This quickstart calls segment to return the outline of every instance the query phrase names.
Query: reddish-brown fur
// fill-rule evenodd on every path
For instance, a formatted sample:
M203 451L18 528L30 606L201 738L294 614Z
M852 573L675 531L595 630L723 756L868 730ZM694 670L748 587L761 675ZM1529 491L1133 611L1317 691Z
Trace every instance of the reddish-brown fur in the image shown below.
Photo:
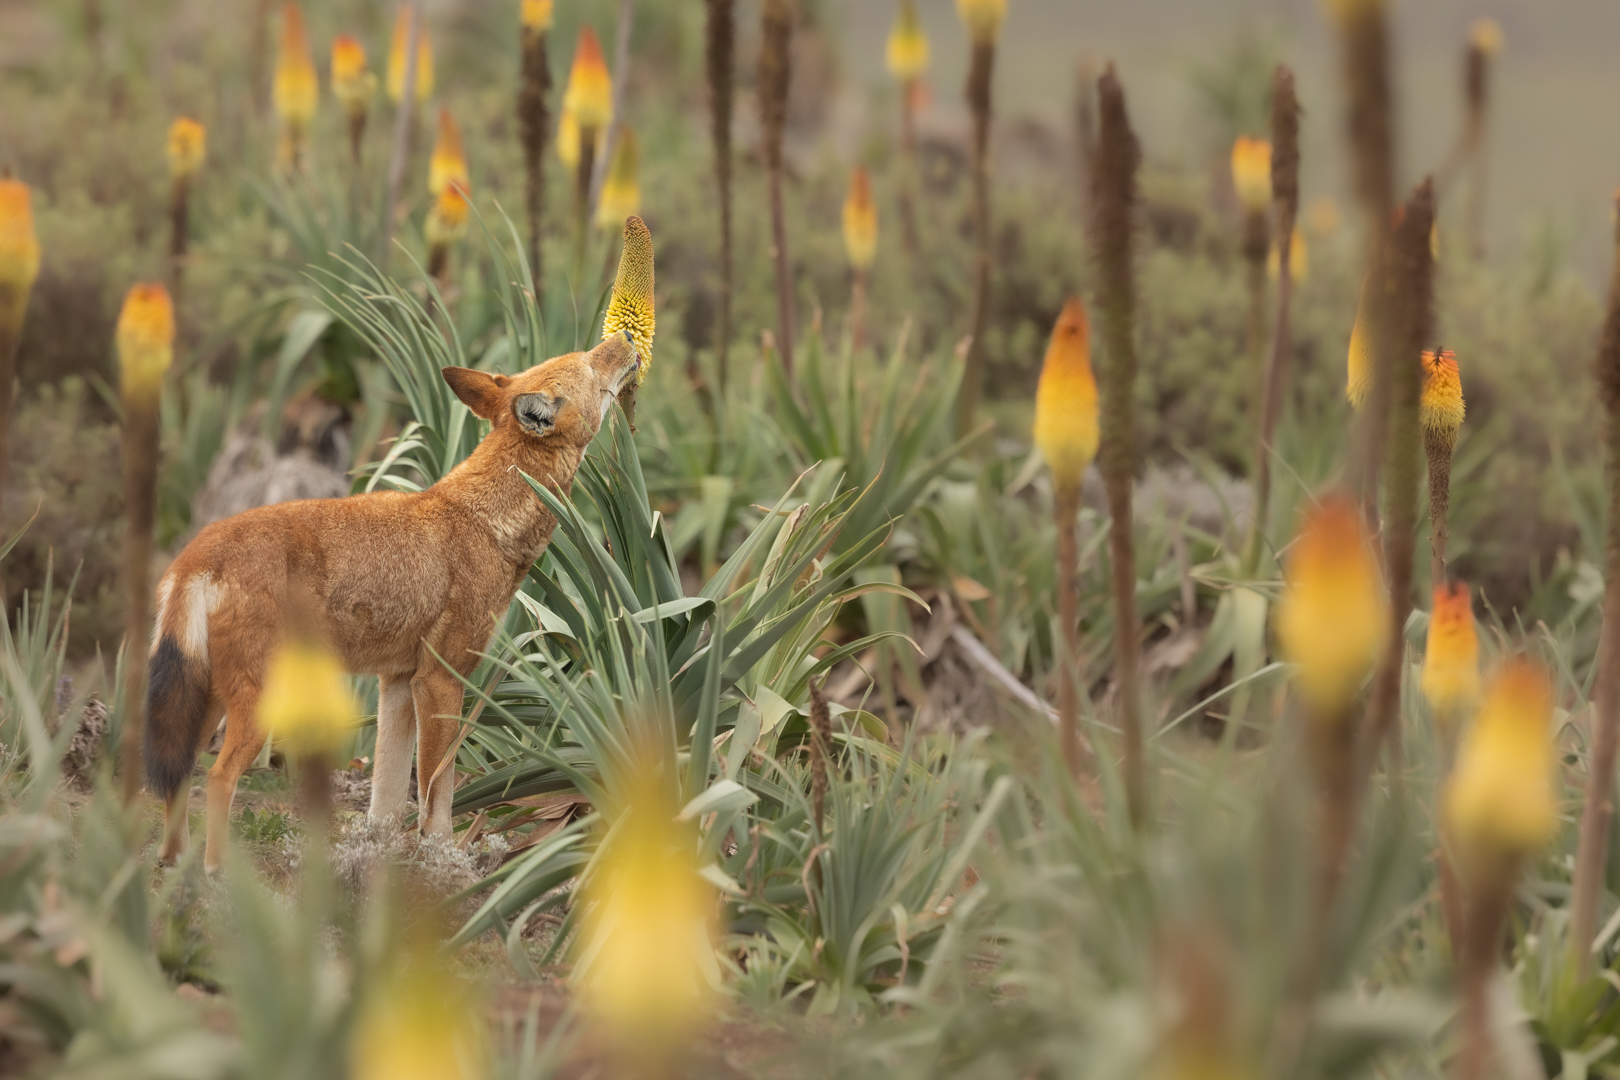
M205 865L214 870L222 859L237 781L265 743L255 717L265 663L285 632L295 595L311 597L319 630L353 672L380 676L380 700L371 815L399 815L405 810L413 740L418 754L422 829L439 836L450 833L453 768L429 781L455 741L464 689L453 671L470 674L527 571L549 542L555 523L519 471L566 493L586 448L638 360L627 335L615 335L591 352L560 356L512 377L448 367L443 375L463 403L495 426L465 462L421 493L381 492L331 500L307 500L255 509L209 525L180 553L159 584L157 629L152 647L146 759L152 786L167 802L164 858L176 860L187 844L186 808L192 764L224 714L225 744L209 773Z

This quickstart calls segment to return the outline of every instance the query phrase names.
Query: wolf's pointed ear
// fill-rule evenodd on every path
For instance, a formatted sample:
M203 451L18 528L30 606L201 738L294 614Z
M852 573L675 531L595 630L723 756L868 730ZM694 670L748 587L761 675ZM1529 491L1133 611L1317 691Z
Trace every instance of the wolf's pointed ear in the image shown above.
M504 375L495 375L467 368L450 366L441 369L442 376L459 399L470 408L475 415L493 422L498 417L502 389L511 381Z
M513 400L512 407L515 418L524 429L536 435L546 436L553 430L557 416L567 399L560 395L554 396L543 391L517 395Z

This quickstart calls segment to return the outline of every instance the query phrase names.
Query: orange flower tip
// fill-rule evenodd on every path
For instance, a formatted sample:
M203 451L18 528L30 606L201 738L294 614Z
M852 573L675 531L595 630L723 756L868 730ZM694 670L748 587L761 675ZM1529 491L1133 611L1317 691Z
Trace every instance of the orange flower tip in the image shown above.
M1089 328L1085 307L1078 297L1069 297L1057 319L1046 352L1036 392L1033 438L1051 472L1055 486L1073 490L1079 487L1085 470L1094 458L1099 444L1098 390L1089 360Z
M930 58L930 46L917 15L913 0L901 0L897 17L886 42L886 65L891 75L901 82L912 83L926 71Z
M465 189L469 184L469 175L460 130L449 110L441 107L438 112L437 135L429 164L429 192L436 197L452 183L458 183Z
M1007 10L1007 0L957 0L958 13L975 43L993 43L997 37Z
M1276 631L1285 657L1297 666L1296 685L1318 718L1334 721L1343 716L1386 641L1389 622L1386 591L1357 506L1348 498L1336 494L1325 497L1309 511L1286 559L1284 592L1276 613Z
M27 296L38 275L41 253L34 226L31 191L27 184L9 177L0 177L0 289L12 294L11 299L19 318Z
M126 389L143 393L151 392L161 385L162 379L172 361L175 330L174 310L169 292L162 283L144 282L133 285L126 295L115 330L122 380Z
M1421 690L1443 728L1450 729L1461 718L1477 706L1480 695L1477 634L1468 587L1460 582L1450 585L1442 583L1435 586L1420 685Z
M397 104L403 100L408 43L411 32L411 7L401 4L395 23L391 40L386 75L386 85L389 98ZM418 33L414 99L419 104L431 97L434 87L434 63L432 47L427 27L423 24Z
M367 56L362 44L350 35L339 35L333 40L331 60L331 77L333 94L343 103L351 114L364 112L375 91L376 78L367 68Z
M301 7L295 3L285 3L282 8L282 30L272 89L272 103L277 116L290 128L300 129L308 125L316 110L319 95L318 80L306 34Z
M1257 213L1265 210L1272 198L1271 179L1272 146L1268 140L1239 135L1234 143L1231 155L1231 169L1234 188L1241 202L1250 213Z
M591 26L585 25L580 30L563 101L563 110L572 112L579 129L604 129L612 120L612 82L597 35Z
M554 7L553 0L522 0L520 11L520 22L524 31L532 33L545 32L551 28L554 15Z
M1454 440L1465 418L1465 405L1456 356L1451 350L1443 350L1438 353L1429 350L1422 353L1423 386L1420 407L1421 420L1425 429L1448 440Z
M1443 808L1448 832L1458 847L1461 867L1467 873L1499 872L1501 867L1536 852L1550 840L1557 827L1557 795L1554 778L1555 756L1551 733L1554 698L1548 675L1538 666L1522 658L1505 661L1491 681L1480 713L1465 735L1444 798Z
M182 116L172 122L166 139L166 153L172 178L179 180L187 179L195 173L204 160L206 151L206 132L204 126L194 119Z
M870 267L875 258L877 238L877 219L869 175L865 167L858 167L853 171L842 213L843 234L849 263L857 270L864 270Z

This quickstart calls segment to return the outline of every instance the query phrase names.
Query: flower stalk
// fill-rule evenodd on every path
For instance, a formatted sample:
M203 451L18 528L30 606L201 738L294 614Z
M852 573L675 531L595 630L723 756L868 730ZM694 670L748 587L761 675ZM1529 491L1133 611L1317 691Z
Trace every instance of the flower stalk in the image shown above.
M206 148L206 133L202 124L187 117L179 117L171 124L166 143L166 153L171 175L170 221L171 227L170 258L170 289L177 308L179 307L189 240L189 198L192 179L204 160Z
M1448 350L1422 352L1423 382L1420 409L1424 449L1427 462L1431 548L1430 576L1433 587L1438 589L1448 581L1448 568L1446 556L1451 460L1466 409L1455 354Z
M282 21L276 67L272 89L272 105L282 128L276 156L282 167L294 173L303 169L309 125L318 106L319 84L308 41L301 7L295 3L285 3L282 8Z
M1435 583L1420 688L1434 717L1441 745L1441 787L1442 791L1452 771L1459 731L1478 706L1480 698L1477 634L1467 585L1460 583ZM1437 863L1442 913L1455 957L1462 957L1464 949L1464 916L1461 889L1446 836L1442 814Z
M543 296L542 242L544 211L544 149L550 121L547 97L552 85L547 48L548 33L553 21L553 0L523 0L520 13L521 33L521 77L516 107L525 176L525 209L528 222L528 261L536 302Z
M1114 617L1114 665L1123 740L1125 785L1132 824L1141 827L1146 823L1146 767L1137 678L1139 644L1132 531L1132 488L1135 463L1133 410L1136 363L1134 336L1135 290L1133 258L1133 227L1141 149L1128 121L1124 91L1111 64L1098 81L1099 139L1093 179L1091 240L1097 273L1097 309L1100 316L1105 359L1100 369L1100 423L1099 464L1105 483L1110 519L1109 543Z
M125 805L132 804L141 786L141 750L146 724L146 645L151 639L151 609L150 566L155 518L155 501L159 443L159 411L164 378L172 362L175 331L173 302L166 288L160 283L137 283L127 293L116 327L116 344L120 367L124 433L122 458L126 525L124 581L126 592L125 728L120 751L121 789Z
M1241 249L1246 266L1250 302L1248 322L1248 354L1259 356L1264 338L1266 282L1265 266L1271 243L1270 226L1267 211L1272 200L1271 170L1272 145L1266 140L1239 135L1233 146L1231 164L1234 188L1245 213Z
M889 73L899 82L901 106L901 138L900 142L902 169L899 199L903 243L908 256L915 257L919 248L916 215L916 112L922 93L921 81L930 61L930 46L917 15L914 0L900 0L897 16L886 43L886 63Z
M762 131L762 154L767 169L772 230L772 248L777 296L777 346L783 368L790 380L793 374L794 324L794 291L788 252L783 193L783 142L791 73L790 47L793 29L793 11L790 0L764 0L762 12L762 43L758 63L757 87Z
M564 113L576 127L578 154L575 166L575 197L574 264L576 277L583 266L585 243L590 218L591 186L599 140L605 134L613 116L613 87L599 40L593 28L586 24L580 30L563 101Z
M369 112L370 102L375 93L377 77L367 69L367 58L363 45L351 35L339 35L334 38L331 53L331 81L333 94L344 106L347 121L352 165L358 170L362 160L363 140Z
M0 523L3 519L4 482L8 458L13 385L15 377L15 357L20 341L29 299L40 266L40 248L35 231L30 190L27 185L4 174L0 174Z
M405 0L396 19L386 73L388 94L397 106L387 181L386 214L387 221L375 259L385 265L391 245L406 171L413 153L417 112L416 103L429 95L432 79L431 51L420 18L420 0Z
M860 352L865 346L865 318L868 274L875 258L877 239L877 219L869 175L864 166L854 170L842 211L843 237L847 256L852 270L852 290L850 316L851 347L854 352Z
M958 10L970 33L972 50L965 93L972 119L971 166L975 252L970 339L959 396L956 424L958 438L965 436L974 424L982 388L991 270L988 142L992 115L992 86L997 39L1007 0L958 0Z
M735 0L706 0L705 60L709 93L711 142L713 147L719 222L719 292L717 325L714 341L716 368L717 398L723 397L728 375L729 348L731 337L733 278L732 125L734 92Z

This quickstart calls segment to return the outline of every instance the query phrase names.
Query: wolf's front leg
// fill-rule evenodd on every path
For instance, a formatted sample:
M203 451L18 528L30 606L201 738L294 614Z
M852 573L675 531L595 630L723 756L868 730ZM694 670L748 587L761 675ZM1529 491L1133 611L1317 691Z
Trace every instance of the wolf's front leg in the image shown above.
M410 675L380 676L377 735L374 756L369 814L371 818L402 817L406 809L417 724Z
M451 812L456 775L454 760L449 759L459 731L464 693L462 684L452 673L440 666L418 670L411 683L417 719L418 737L417 765L419 800L419 820L422 833L446 838L452 833Z

